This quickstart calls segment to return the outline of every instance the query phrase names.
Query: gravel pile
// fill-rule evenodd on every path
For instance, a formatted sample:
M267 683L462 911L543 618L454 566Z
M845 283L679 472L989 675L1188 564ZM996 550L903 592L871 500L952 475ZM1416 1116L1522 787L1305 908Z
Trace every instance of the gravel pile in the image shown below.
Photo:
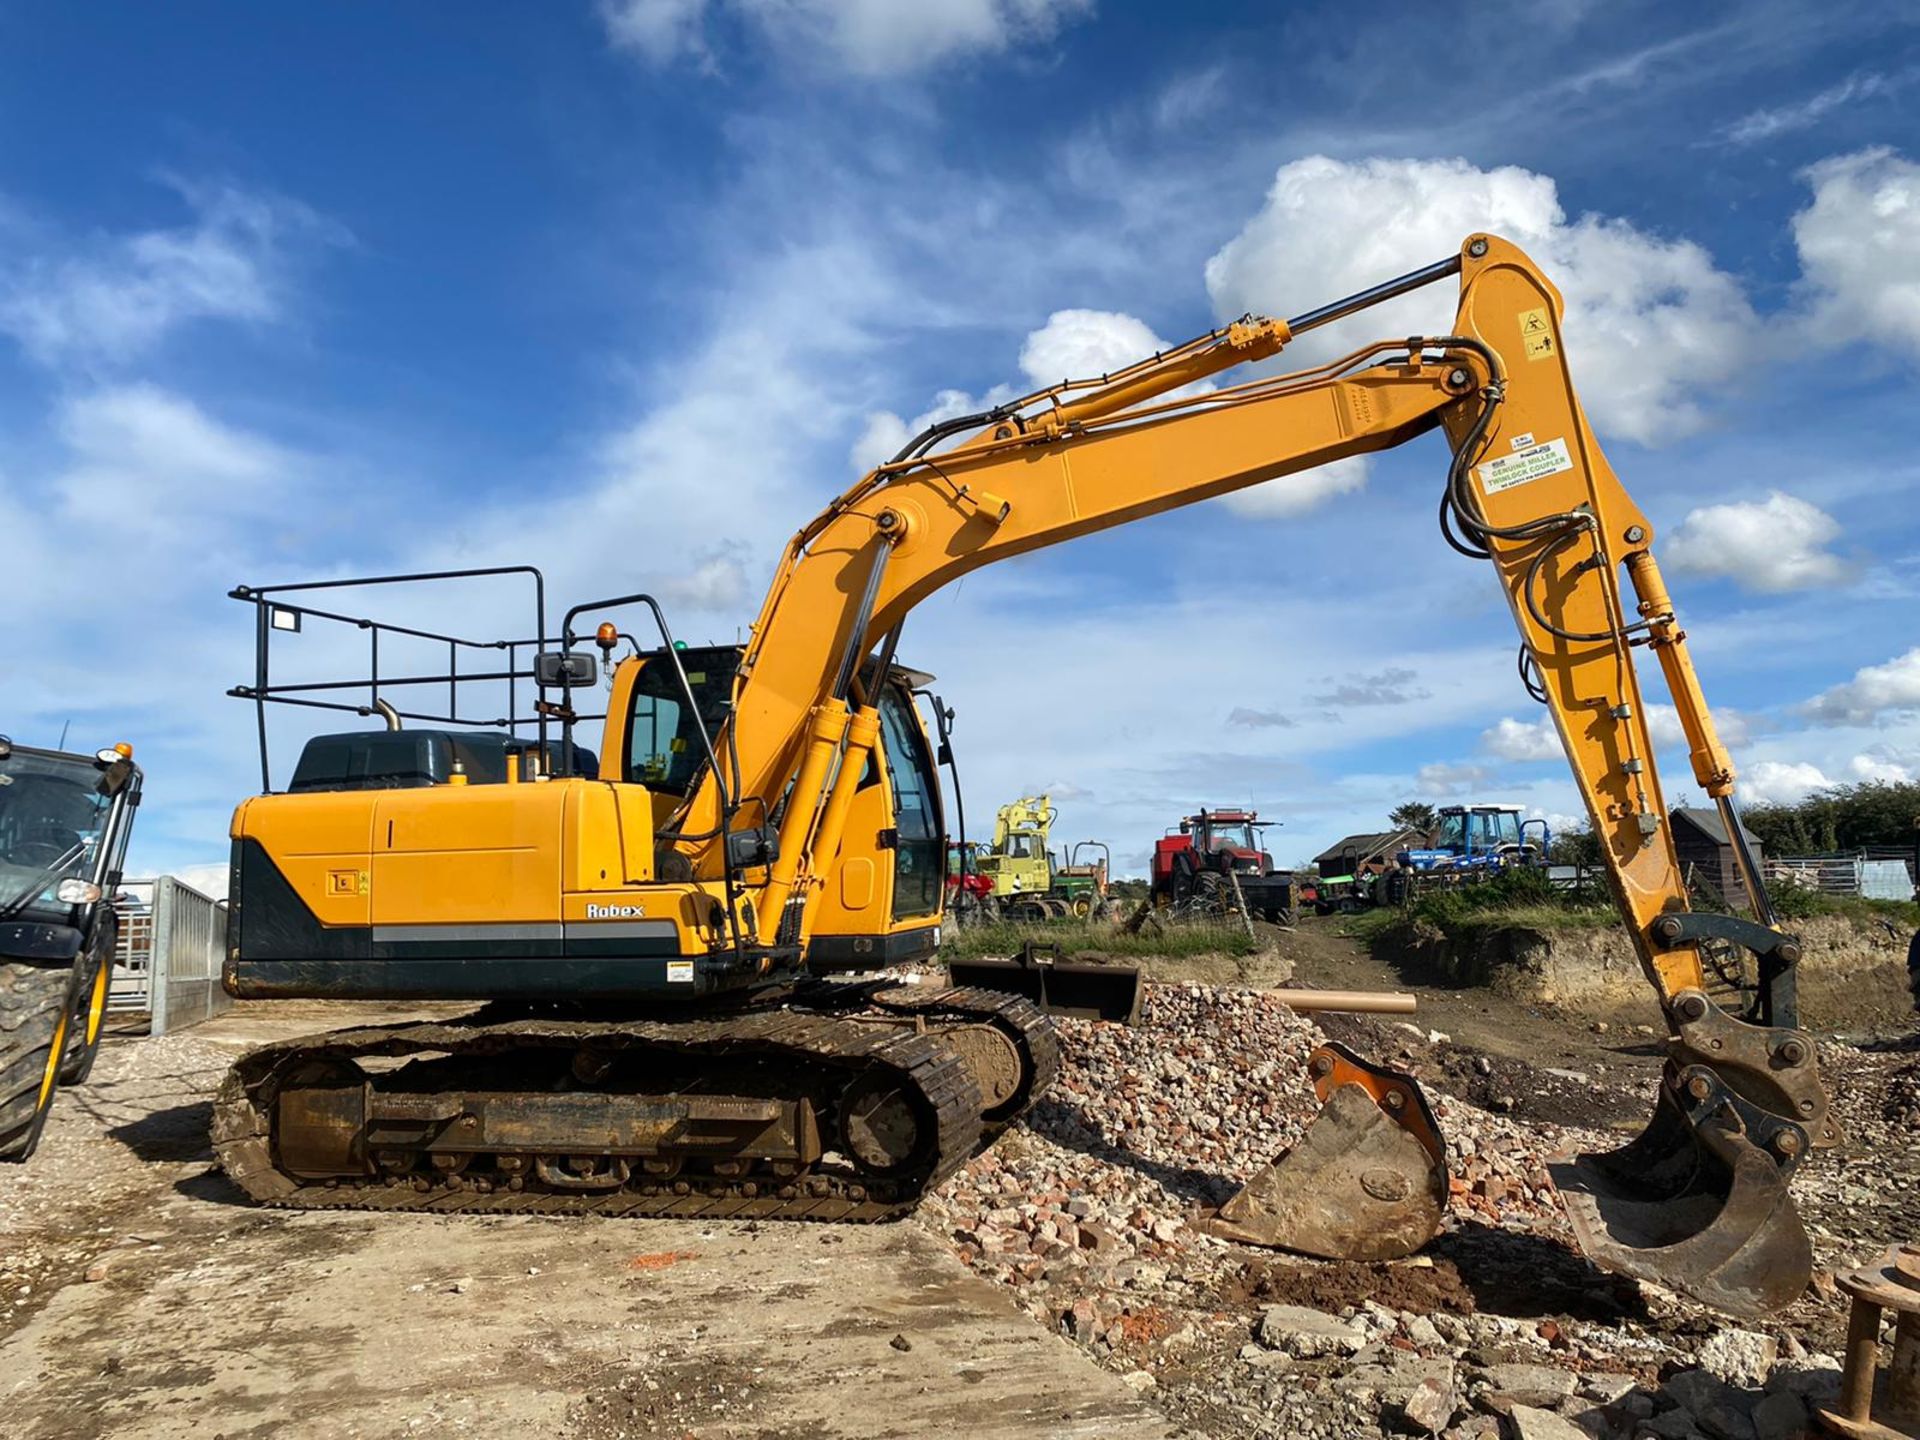
M1421 1076L1449 1146L1453 1209L1442 1235L1421 1255L1382 1266L1317 1262L1215 1241L1192 1223L1298 1138L1317 1111L1304 1062L1323 1037L1316 1025L1257 991L1186 984L1149 986L1138 1027L1060 1020L1064 1070L1050 1097L925 1203L919 1217L979 1273L1007 1287L1026 1310L1086 1348L1198 1436L1432 1435L1530 1440L1638 1440L1641 1436L1782 1440L1805 1432L1810 1408L1836 1394L1843 1303L1829 1292L1800 1302L1781 1324L1743 1330L1664 1290L1599 1274L1576 1253L1543 1162L1560 1149L1612 1149L1624 1136L1517 1122L1444 1092L1445 1076ZM1820 1220L1847 1208L1873 1179L1851 1165L1810 1178L1810 1224L1826 1265L1866 1256L1876 1236L1827 1230ZM1876 1094L1894 1097L1920 1073L1913 1063ZM1394 1056L1393 1027L1383 1022L1377 1056ZM1890 1198L1910 1182L1887 1179Z
M1889 1077L1886 1096L1882 1109L1883 1117L1896 1129L1920 1134L1920 1060L1896 1069Z

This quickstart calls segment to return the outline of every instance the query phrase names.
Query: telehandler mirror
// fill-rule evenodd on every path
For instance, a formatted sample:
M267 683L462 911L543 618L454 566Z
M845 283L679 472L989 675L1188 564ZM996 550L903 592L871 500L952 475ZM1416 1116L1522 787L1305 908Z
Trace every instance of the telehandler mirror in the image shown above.
M592 685L596 679L596 666L592 656L584 652L542 652L535 657L535 679L540 686L554 688L578 688Z
M95 787L97 792L104 797L112 797L125 788L132 776L133 768L131 762L117 756L112 763L105 765Z

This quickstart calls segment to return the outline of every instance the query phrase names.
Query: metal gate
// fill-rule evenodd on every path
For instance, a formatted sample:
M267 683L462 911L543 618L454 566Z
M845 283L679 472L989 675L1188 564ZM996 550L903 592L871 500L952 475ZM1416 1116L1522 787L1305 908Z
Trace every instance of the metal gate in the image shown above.
M170 876L125 884L120 902L120 926L110 1004L115 1010L146 1011L151 1015L150 1034L158 1035L200 1023L233 1004L219 983L226 944L227 913L225 906Z
M151 1009L150 993L152 941L153 936L152 881L135 881L124 884L115 902L118 922L114 966L110 981L109 1011L145 1013Z

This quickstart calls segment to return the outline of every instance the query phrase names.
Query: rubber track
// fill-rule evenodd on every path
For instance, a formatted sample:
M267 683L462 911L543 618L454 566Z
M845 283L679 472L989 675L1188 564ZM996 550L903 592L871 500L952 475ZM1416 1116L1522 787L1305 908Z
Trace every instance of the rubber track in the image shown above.
M788 1009L676 1021L600 1022L532 1019L486 1024L422 1024L349 1030L267 1046L242 1056L228 1072L215 1097L212 1131L215 1150L229 1177L259 1203L290 1208L505 1214L585 1214L687 1218L787 1219L860 1223L890 1219L911 1211L925 1191L939 1185L974 1153L982 1134L978 1091L963 1061L931 1036ZM578 1045L589 1040L604 1048L654 1047L730 1061L756 1054L809 1067L889 1067L918 1089L935 1113L938 1144L932 1163L915 1176L889 1177L897 1192L885 1200L864 1193L862 1181L826 1174L801 1179L790 1196L740 1194L738 1184L714 1181L706 1192L686 1195L542 1190L413 1189L408 1184L309 1182L284 1174L274 1165L269 1134L273 1075L283 1064L371 1056L400 1057L425 1053L463 1056L521 1052L530 1047Z
M1013 1040L1029 1076L1026 1084L1012 1099L985 1120L988 1134L996 1134L1025 1112L1052 1087L1060 1067L1059 1041L1051 1019L1035 1004L1024 997L980 987L950 987L936 990L918 986L892 986L868 993L867 1000L874 1008L897 1014L918 1014L935 1021L996 1025Z

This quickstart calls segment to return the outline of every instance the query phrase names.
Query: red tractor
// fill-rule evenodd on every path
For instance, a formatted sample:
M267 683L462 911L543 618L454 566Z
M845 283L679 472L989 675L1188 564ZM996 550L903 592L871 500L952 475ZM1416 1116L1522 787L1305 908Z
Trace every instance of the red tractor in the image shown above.
M1182 906L1228 910L1245 909L1247 914L1287 925L1296 919L1298 896L1293 873L1275 870L1256 833L1274 822L1261 822L1252 810L1202 808L1198 814L1183 819L1177 829L1156 842L1151 873L1151 897L1155 907Z

